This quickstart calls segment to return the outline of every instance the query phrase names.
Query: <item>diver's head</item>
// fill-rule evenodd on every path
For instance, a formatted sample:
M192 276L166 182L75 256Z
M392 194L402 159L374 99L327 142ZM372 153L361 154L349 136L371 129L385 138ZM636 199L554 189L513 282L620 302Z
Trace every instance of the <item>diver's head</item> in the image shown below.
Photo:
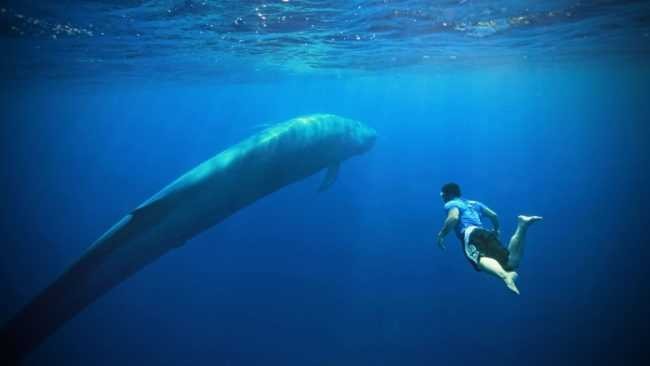
M459 198L461 195L461 191L460 186L456 183L451 182L442 186L440 194L443 201L445 203L455 198Z

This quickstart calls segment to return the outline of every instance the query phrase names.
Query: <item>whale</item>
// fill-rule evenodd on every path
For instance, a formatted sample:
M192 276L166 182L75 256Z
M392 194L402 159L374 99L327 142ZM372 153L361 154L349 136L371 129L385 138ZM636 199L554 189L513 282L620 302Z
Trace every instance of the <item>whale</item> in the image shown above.
M288 185L325 170L324 178L318 190L325 191L335 182L341 162L367 152L374 146L377 134L375 130L359 121L331 114L314 114L297 117L271 126L215 155L187 172L132 210L101 236L52 283L39 293L0 329L0 347L4 364L18 364L59 328L101 296L164 254L183 245L194 236L222 221L248 205Z

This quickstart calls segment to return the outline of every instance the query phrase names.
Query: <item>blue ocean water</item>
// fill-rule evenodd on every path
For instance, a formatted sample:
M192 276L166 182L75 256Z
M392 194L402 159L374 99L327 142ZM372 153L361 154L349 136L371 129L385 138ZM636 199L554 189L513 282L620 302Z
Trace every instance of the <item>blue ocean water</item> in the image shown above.
M121 217L185 171L270 124L308 113L333 113L363 121L379 132L373 150L344 163L333 188L318 193L322 172L264 198L163 257L106 294L53 334L25 360L27 365L338 365L595 364L606 363L641 364L649 334L646 235L649 177L650 6L644 1L219 1L125 0L121 1L4 1L0 7L2 154L2 249L0 256L0 322L6 322ZM460 183L466 196L483 201L499 214L505 239L514 230L518 213L539 214L546 219L530 229L519 279L520 297L509 293L498 280L473 271L453 236L447 238L448 251L441 252L434 241L444 217L438 189L449 180Z

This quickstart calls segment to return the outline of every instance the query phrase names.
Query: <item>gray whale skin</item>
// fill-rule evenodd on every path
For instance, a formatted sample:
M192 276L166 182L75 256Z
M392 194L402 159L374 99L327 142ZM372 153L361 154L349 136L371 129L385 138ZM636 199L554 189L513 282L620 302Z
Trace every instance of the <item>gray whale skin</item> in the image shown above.
M181 245L194 236L228 217L249 204L289 184L314 174L323 169L328 169L320 190L327 189L334 181L341 161L366 152L374 145L376 134L374 130L357 121L330 114L314 114L295 118L272 126L225 150L186 173L129 213L91 245L83 255L11 319L0 331L0 344L3 364L17 364L51 334L103 294L170 250Z

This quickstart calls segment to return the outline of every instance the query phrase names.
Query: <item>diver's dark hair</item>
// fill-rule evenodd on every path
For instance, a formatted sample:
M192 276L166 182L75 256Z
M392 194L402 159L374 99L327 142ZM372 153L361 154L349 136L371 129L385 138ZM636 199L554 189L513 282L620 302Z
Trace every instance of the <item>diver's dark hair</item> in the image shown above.
M457 198L461 196L461 190L459 185L455 183L451 182L442 186L441 191L443 193L443 197L445 201L446 202L452 199Z

